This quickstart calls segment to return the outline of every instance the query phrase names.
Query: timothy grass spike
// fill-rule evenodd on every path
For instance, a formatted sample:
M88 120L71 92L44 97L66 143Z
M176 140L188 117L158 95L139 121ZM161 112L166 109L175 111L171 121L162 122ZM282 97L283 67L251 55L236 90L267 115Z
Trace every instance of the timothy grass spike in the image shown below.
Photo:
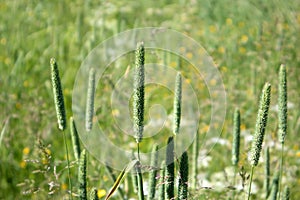
M188 175L189 171L188 162L188 155L186 151L182 154L179 168L179 176L178 193L178 199L181 200L186 200L188 197Z
M278 96L278 108L279 106L278 115L278 121L279 119L278 128L278 133L279 141L282 143L284 143L285 138L287 129L287 86L286 71L286 67L283 65L280 66L279 75Z
M96 188L92 188L90 192L90 200L98 200L99 199L98 196L97 192L98 192Z
M150 164L152 168L149 175L149 186L148 198L146 199L151 200L155 198L156 184L156 177L158 172L157 168L158 156L158 145L156 144L154 144L152 151L151 160L151 164Z
M66 126L66 115L65 111L64 98L62 90L61 82L58 68L55 58L51 58L50 60L51 74L51 80L53 89L54 99L57 117L58 123L58 128L61 130L65 130Z
M161 164L160 175L160 179L159 177L160 182L159 183L158 196L158 200L165 200L165 179L166 165L164 160Z
M248 197L247 199L249 200L251 195L251 188L254 171L254 169L257 165L259 160L262 147L263 140L264 138L265 130L267 123L269 106L270 106L271 85L268 83L266 83L263 88L260 100L258 112L256 122L255 131L250 154L250 159L251 169L249 186L248 191Z
M174 144L173 137L169 137L168 139L168 143L166 151L166 183L165 190L166 194L165 195L166 199L170 199L174 198L174 172L175 168L174 161Z
M87 95L86 113L85 118L86 116L86 130L89 131L92 129L93 123L94 109L94 105L95 87L95 72L94 68L91 68L89 72L88 88Z
M135 69L134 85L133 104L133 114L134 128L135 138L137 143L140 143L143 137L144 121L144 81L145 77L144 68L144 54L145 54L144 50L144 46L143 42L141 42L137 44L137 48L135 54L136 54Z
M78 191L80 200L87 200L87 170L86 172L87 166L87 160L86 151L85 149L81 152L80 156L78 172L78 180L79 186Z
M175 85L175 91L174 104L173 106L174 114L173 131L174 135L180 134L179 133L181 117L181 108L182 90L182 79L180 71L179 73L177 73Z
M233 120L233 136L232 159L232 164L236 167L239 161L240 142L240 113L239 109L235 109Z
M270 107L271 84L267 83L266 83L263 88L259 106L259 108L257 116L255 131L251 149L251 153L250 162L252 166L257 166L259 159L262 147L263 139L264 139L265 129L267 124L269 105Z
M74 154L75 159L78 160L79 160L81 150L80 149L80 143L78 134L75 122L72 116L70 119L70 129L72 141L73 148Z

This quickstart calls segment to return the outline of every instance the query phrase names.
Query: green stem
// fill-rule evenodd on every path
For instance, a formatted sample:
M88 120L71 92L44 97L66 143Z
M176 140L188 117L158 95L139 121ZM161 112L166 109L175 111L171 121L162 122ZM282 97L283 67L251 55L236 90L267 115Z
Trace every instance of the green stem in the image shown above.
M281 153L280 168L279 183L278 193L278 197L280 197L281 189L282 188L281 185L282 176L283 168L283 160L284 146L284 142L282 142L281 145Z
M251 188L253 176L254 170L254 166L251 167L250 181L248 192L248 195L247 200L250 200L251 192Z
M233 187L235 187L236 181L236 175L237 167L238 166L234 165L234 172L233 183ZM234 189L233 194L233 200L235 199L235 195L236 193L235 190L237 189Z
M68 174L68 178L70 189L70 199L72 200L72 185L71 180L70 176L71 178L70 167L69 156L67 142L66 143L66 138L65 131L63 131L63 136L65 137L63 137L65 148L67 159Z
M140 161L140 147L138 142L137 145L137 149L138 157L138 161Z

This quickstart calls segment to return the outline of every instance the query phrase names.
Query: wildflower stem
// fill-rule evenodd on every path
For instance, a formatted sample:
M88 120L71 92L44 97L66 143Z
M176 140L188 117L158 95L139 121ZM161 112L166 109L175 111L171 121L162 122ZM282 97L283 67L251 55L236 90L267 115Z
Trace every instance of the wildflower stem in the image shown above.
M253 176L254 170L254 166L252 166L251 169L250 180L248 192L247 200L250 200L251 192L251 188Z
M70 189L70 199L72 200L72 187L71 178L69 177L71 177L70 173L71 175L70 170L70 166L69 157L68 148L66 140L66 135L64 130L63 134L65 149L66 153L67 161L68 174L68 178Z
M281 185L282 187L281 183L283 171L283 159L284 147L284 143L281 143L281 152L280 167L279 178L278 191L278 195L280 198L281 188L282 188Z

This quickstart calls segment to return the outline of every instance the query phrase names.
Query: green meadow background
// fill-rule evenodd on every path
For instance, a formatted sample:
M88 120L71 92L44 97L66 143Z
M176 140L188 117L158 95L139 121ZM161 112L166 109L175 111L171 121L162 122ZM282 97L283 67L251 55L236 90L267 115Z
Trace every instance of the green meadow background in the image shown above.
M208 152L202 148L200 153L207 154L207 158L198 162L199 181L200 189L190 193L190 199L226 199L232 195L230 173L232 171L231 162L232 117L235 106L241 109L241 156L239 166L249 174L250 165L247 160L247 155L251 142L249 138L254 130L258 101L262 86L267 81L272 84L272 93L271 106L264 144L270 147L271 159L271 175L279 168L280 147L277 136L277 80L279 66L283 63L287 66L288 86L288 132L285 145L283 184L290 187L292 199L300 199L300 88L300 40L299 36L300 26L300 1L284 0L241 0L237 1L225 0L134 1L58 0L45 1L31 0L0 0L0 166L0 199L67 199L68 181L63 136L57 127L50 77L49 59L55 57L59 65L68 117L72 116L71 108L72 102L72 91L76 74L83 60L93 48L106 39L120 32L134 28L151 27L165 27L179 31L194 39L206 49L218 67L221 74L227 94L227 113L221 136L212 151ZM102 164L92 157L89 157L88 172L88 188L96 187L101 198L105 195L113 184ZM199 90L207 91L202 93L203 109L209 113L200 117L199 134L205 134L210 124L210 109L205 107L209 96L206 85L199 83ZM263 199L264 162L262 158L255 172L253 191L256 199ZM73 189L76 193L76 180L77 168L74 162L69 131L67 130L68 143L71 154L71 166ZM105 107L97 112L103 126L111 127L111 121L108 116L112 111ZM154 58L171 66L176 66L177 58L173 55L164 56L158 53L160 57ZM133 192L130 181L126 179L123 187L127 194L134 199L138 198ZM126 63L120 72L124 73L129 63L135 61L122 58L118 64ZM107 78L101 86L104 91L112 92ZM160 92L152 101L157 101L163 99L164 92ZM148 151L152 146L145 144L141 151ZM124 148L131 148L133 142L124 143ZM100 99L104 106L110 99ZM240 181L242 188L242 177L237 177ZM240 199L245 198L241 192ZM217 84L213 81L207 84Z

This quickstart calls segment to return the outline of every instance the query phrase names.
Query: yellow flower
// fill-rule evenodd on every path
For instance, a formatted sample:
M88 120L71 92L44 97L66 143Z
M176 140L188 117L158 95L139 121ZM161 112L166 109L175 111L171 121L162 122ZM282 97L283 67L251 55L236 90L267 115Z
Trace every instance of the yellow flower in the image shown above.
M51 155L51 150L47 148L45 150L48 155Z
M189 79L185 79L185 81L187 84L191 83L191 80Z
M299 150L296 154L296 157L300 158L300 152Z
M246 48L242 47L239 48L239 53L244 54L246 53Z
M99 189L97 192L98 199L99 198L101 198L105 196L106 195L106 191L103 189Z
M203 125L205 126L201 128L200 131L200 132L205 133L209 130L209 125Z
M171 68L172 67L176 67L177 66L177 62L173 61L170 63Z
M1 38L0 43L3 45L5 45L7 41L6 38Z
M23 168L27 167L26 166L26 163L23 159L20 163L20 167Z
M241 39L240 40L241 43L244 44L248 42L248 36L246 35L242 35Z
M226 66L222 66L221 69L221 71L226 72L228 71Z
M232 25L232 19L231 18L227 18L226 21L227 26L228 25Z
M48 160L46 158L42 158L42 164L47 165L49 164Z
M22 107L20 102L17 102L15 106L17 109L21 109L21 107Z
M23 155L28 155L30 152L30 148L29 147L25 147L23 150Z
M119 117L120 113L118 109L113 109L112 111L112 115L117 117L118 115Z
M217 82L215 79L211 79L210 82L209 82L211 86L215 86Z
M244 130L246 130L246 125L245 124L241 124L240 129L241 127L242 132Z
M186 54L186 56L189 60L190 59L193 57L193 54L189 52Z
M225 52L225 48L222 46L218 48L218 52L222 54L226 53Z
M239 22L238 25L239 28L243 28L245 24L244 22Z
M211 33L215 33L217 30L216 26L212 25L210 27L209 25L209 30Z
M23 83L24 88L25 87L28 87L29 85L29 83L26 79Z
M63 190L67 190L68 186L68 185L64 183L62 184L61 185L61 189Z

